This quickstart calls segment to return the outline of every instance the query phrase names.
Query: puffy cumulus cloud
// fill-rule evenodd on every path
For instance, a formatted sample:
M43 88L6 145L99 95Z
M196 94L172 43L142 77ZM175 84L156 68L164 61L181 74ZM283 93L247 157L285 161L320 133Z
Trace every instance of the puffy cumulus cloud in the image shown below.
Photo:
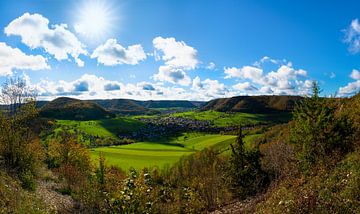
M244 66L240 68L232 67L228 68L224 67L225 79L236 78L240 80L246 80L246 82L242 82L238 84L233 86L233 89L241 91L245 91L252 92L252 94L271 94L303 94L307 93L307 89L305 85L306 81L304 80L307 76L307 72L302 69L297 69L293 68L292 63L286 63L286 60L281 61L279 60L272 62L276 66L276 70L265 72L264 68L260 64L265 61L271 61L272 59L268 57L264 57L259 61L257 61L261 63L255 63L260 67L252 66ZM254 90L259 88L259 90Z
M239 83L233 86L233 87L235 90L244 91L256 91L258 90L255 86L248 82L243 82L245 83Z
M88 74L85 74L78 79L73 81L64 81L62 80L58 81L54 81L42 80L38 83L33 85L37 91L40 97L46 99L55 97L60 96L67 96L83 98L90 98L96 95L97 98L101 98L102 96L107 97L107 94L111 94L115 92L120 90L122 83L115 81L106 80L102 77L97 76Z
M12 75L12 71L15 69L22 70L36 70L49 69L50 67L47 63L47 59L40 55L27 55L17 48L13 48L7 45L6 43L0 42L0 76Z
M354 69L353 69L351 74L350 77L355 80L360 80L360 72L358 70Z
M351 78L355 80L354 82L351 82L346 85L347 86L341 87L339 88L338 93L339 96L348 96L353 95L359 92L360 90L360 73L358 70L354 69L353 69L350 75Z
M116 83L108 83L104 85L104 90L107 91L111 91L120 90L121 86L120 88L120 84Z
M97 47L93 52L91 56L91 58L97 58L98 63L104 64L104 65L108 66L112 66L122 64L126 64L135 65L139 63L141 61L146 59L146 55L141 45L139 44L133 45L126 48L119 44L116 39L108 39L105 43Z
M192 47L187 45L184 41L176 41L174 37L168 38L157 37L153 39L153 45L155 50L154 55L156 60L160 60L164 61L164 65L159 66L159 72L153 76L154 80L161 81L166 81L170 82L174 84L188 85L192 82L189 77L185 71L191 70L195 69L199 62L197 59L197 50Z
M348 50L352 53L358 53L360 50L360 25L358 19L353 19L349 27L343 31L345 34L344 41L347 45L348 43Z
M250 66L244 66L241 68L232 67L230 68L224 68L224 71L226 75L226 79L235 77L243 79L249 79L254 80L259 79L262 77L263 71L262 69L256 67Z
M192 88L196 90L202 89L203 87L203 83L202 85L201 80L199 76L197 76L193 79L192 84Z
M150 83L146 82L143 82L136 84L141 88L146 91L155 91L155 87Z
M154 75L153 78L156 81L162 81L160 82L166 81L174 84L178 84L186 86L190 84L191 82L191 80L184 70L180 69L174 69L167 66L160 66L159 71L159 72Z
M193 94L196 94L202 100L207 100L220 97L224 97L228 95L229 90L227 89L223 83L221 83L217 80L205 79L204 81L200 81L202 80L198 76L193 79L192 88L196 93Z
M141 100L199 100L208 101L208 100L220 97L228 97L238 95L230 91L224 85L216 80L206 79L202 82L199 77L201 87L197 88L185 88L173 85L174 86L165 86L160 83L142 82L131 84L133 83L124 84L120 82L108 80L102 77L86 74L77 79L72 81L58 81L42 80L38 83L29 85L37 92L39 100L51 100L60 96L65 96L80 99L116 99L123 98Z
M20 36L23 43L33 49L36 48L42 48L48 53L54 56L58 60L64 60L69 58L70 55L74 59L78 66L84 66L84 62L78 56L82 54L86 55L87 51L85 50L85 46L81 43L73 33L69 31L66 24L51 25L49 29L49 20L43 16L37 13L33 14L25 13L8 24L4 31L7 36L13 35Z
M346 86L342 87L339 88L338 95L341 96L350 96L355 94L359 92L360 90L360 80L356 80L358 81L348 83Z
M83 81L79 81L75 83L74 83L73 87L74 85L74 90L72 91L77 92L84 92L89 91L89 83L85 80L81 80Z

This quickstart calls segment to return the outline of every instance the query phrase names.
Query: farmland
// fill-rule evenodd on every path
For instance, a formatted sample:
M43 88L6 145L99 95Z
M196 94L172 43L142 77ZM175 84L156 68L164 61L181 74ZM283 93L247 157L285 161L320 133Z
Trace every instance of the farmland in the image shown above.
M236 136L230 135L190 134L190 137L187 137L188 133L172 141L166 142L140 142L129 145L117 146L103 147L91 149L91 157L96 161L101 153L105 156L106 162L109 165L117 166L127 171L131 166L137 169L141 169L144 167L158 166L160 169L173 164L183 156L189 155L197 151L199 151L205 148L212 148L226 155L230 155L229 145L235 141ZM246 144L250 145L253 139L259 135L250 135L244 138Z
M208 110L210 111L190 111L177 113L173 113L159 116L118 116L114 118L95 120L82 121L76 120L56 120L53 134L47 134L48 140L55 136L62 131L66 131L75 134L79 142L89 147L92 159L96 163L101 152L105 156L107 164L117 166L127 171L131 166L138 169L155 166L162 168L170 166L176 162L182 157L210 147L218 151L224 155L230 155L229 145L235 141L235 135L227 135L194 131L180 131L178 134L170 135L165 132L160 132L160 137L141 140L134 140L130 145L108 144L109 146L97 145L96 142L106 140L115 142L121 140L120 135L125 135L132 136L133 133L143 132L146 128L155 131L157 127L149 127L147 122L140 118L149 118L156 120L169 117L174 118L184 118L196 121L209 121L211 126L218 127L236 126L240 124L245 125L270 124L285 120L290 117L288 114L277 114L277 118L273 115L241 113L226 113ZM248 149L252 148L252 141L261 135L253 134L245 137L245 145Z
M204 120L211 121L214 126L221 127L232 126L241 124L247 126L245 125L267 124L287 122L291 119L291 114L287 112L263 114L257 114L237 112L235 113L227 113L210 110L206 111L192 111L176 113L172 114L172 116L185 118L197 120Z

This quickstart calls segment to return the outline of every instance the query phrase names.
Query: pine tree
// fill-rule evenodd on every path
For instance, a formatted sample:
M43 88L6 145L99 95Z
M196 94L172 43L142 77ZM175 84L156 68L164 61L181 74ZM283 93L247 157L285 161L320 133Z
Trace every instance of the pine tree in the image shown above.
M291 142L296 145L298 152L298 157L301 167L306 171L310 169L315 163L323 162L329 154L338 148L343 149L347 148L349 140L352 130L348 118L336 116L336 106L330 104L331 100L319 97L320 89L317 83L313 81L312 89L312 93L311 97L306 98L301 103L297 105L293 113L293 120L294 122L291 129Z
M245 148L242 131L242 129L240 126L238 134L235 145L230 144L232 152L230 160L230 166L228 172L229 172L230 184L232 190L239 198L243 199L248 196L253 195L260 191L266 185L267 177L263 170L261 168L260 159L261 155L258 148L249 151Z

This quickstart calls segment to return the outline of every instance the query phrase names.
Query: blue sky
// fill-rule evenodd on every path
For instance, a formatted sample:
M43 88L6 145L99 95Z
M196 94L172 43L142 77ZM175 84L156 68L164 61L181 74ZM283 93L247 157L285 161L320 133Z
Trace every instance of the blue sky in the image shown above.
M325 1L301 1L221 0L215 1L129 0L124 1L106 0L74 1L45 0L29 1L5 1L0 1L0 84L12 76L22 76L28 81L28 85L38 92L39 99L51 99L61 96L69 96L84 99L111 98L156 99L177 99L208 100L219 97L227 97L239 95L282 94L307 94L312 81L318 81L325 95L351 96L360 90L360 33L359 14L360 4L355 1L336 1L329 3Z

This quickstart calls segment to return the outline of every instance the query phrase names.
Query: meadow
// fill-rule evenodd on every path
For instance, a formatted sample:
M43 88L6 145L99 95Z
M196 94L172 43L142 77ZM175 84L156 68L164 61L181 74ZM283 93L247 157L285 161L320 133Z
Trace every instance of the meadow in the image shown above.
M117 133L129 133L137 130L141 128L146 124L134 118L130 117L117 117L112 119L92 120L87 121L65 120L57 120L56 123L59 127L66 126L72 129L75 129L83 131L88 134L95 136L104 137L108 137L117 138Z
M235 142L236 136L232 135L204 134L194 133L196 134L186 133L183 136L168 142L141 142L128 145L102 147L91 149L91 156L96 164L101 152L105 157L107 164L117 166L127 171L131 167L137 169L141 169L145 167L151 167L155 166L162 168L170 166L179 160L183 156L189 155L197 151L203 150L205 148L212 148L225 155L230 155L231 153L229 148L230 144ZM249 148L252 141L260 135L248 135L244 139Z
M159 166L157 167L162 168L169 164L169 166L179 160L182 156L189 155L195 152L206 148L218 146L227 146L235 140L235 136L231 135L213 135L203 134L205 135L194 136L190 139L169 141L170 142L141 142L128 145L114 146L91 149L91 154L94 160L98 159L100 152L105 156L108 165L114 165L126 170L132 167L139 169L146 167Z
M276 113L262 114L244 113L240 112L232 113L219 112L217 111L210 110L206 111L193 111L181 112L172 114L170 116L187 118L197 120L205 120L212 121L213 125L219 127L234 126L241 124L244 126L250 125L263 124L270 124L288 122L291 118L291 113L286 112Z
M231 153L229 145L235 141L236 136L232 135L209 134L194 132L181 133L177 136L167 136L162 139L155 140L151 142L139 142L128 145L109 146L90 149L92 158L96 164L101 152L105 156L107 164L117 166L127 171L131 167L139 169L156 166L160 168L170 166L176 162L182 157L210 147L216 150L223 155L230 155ZM80 131L89 135L101 137L117 139L118 133L130 133L143 127L147 124L139 120L139 116L118 116L118 117L110 119L83 121L69 120L56 120L57 127L54 131L54 133L65 129L70 132ZM184 117L199 120L208 120L212 121L213 125L221 127L235 125L242 124L247 125L269 123L277 122L269 115L238 113L227 113L212 111L205 111L201 112L192 111L169 114L176 117ZM245 145L248 149L252 149L251 142L261 135L254 135L249 135L245 137ZM86 140L81 139L81 134L77 133L79 140L88 145ZM279 115L276 117L285 120L288 115ZM155 117L153 116L144 116L147 117Z

